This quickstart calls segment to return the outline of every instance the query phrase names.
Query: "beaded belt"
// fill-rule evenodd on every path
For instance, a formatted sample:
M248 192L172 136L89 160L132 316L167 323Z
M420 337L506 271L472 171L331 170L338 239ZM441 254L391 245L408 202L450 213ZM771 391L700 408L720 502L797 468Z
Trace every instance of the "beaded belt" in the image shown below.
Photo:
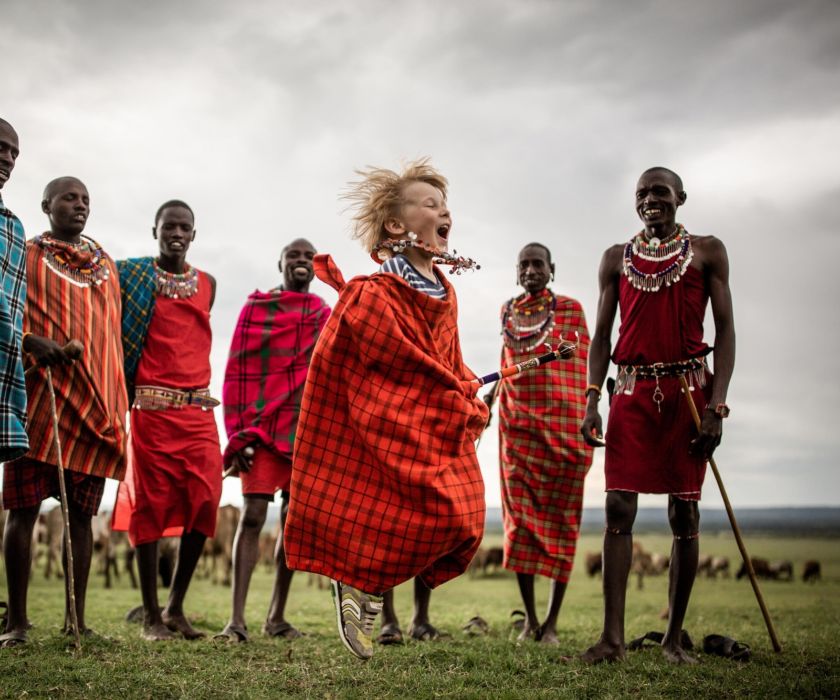
M220 405L220 401L211 397L209 388L190 390L181 390L156 386L136 386L135 391L135 399L132 408L151 410L162 410L174 408L182 408L188 406L198 406L205 410L210 409Z
M668 363L655 363L648 365L618 365L618 371L613 395L617 396L621 394L630 395L634 393L636 379L653 379L656 383L652 398L661 413L661 405L664 395L659 384L659 377L670 377L687 376L690 391L694 391L695 384L701 388L706 385L706 363L705 358L692 358L688 360Z

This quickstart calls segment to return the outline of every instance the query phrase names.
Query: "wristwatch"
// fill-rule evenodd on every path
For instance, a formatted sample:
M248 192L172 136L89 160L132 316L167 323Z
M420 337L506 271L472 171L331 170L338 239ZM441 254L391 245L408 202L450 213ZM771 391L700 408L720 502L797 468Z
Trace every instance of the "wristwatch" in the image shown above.
M727 418L730 414L730 410L729 406L725 403L719 403L713 407L709 405L705 408L714 412L718 417L722 419Z

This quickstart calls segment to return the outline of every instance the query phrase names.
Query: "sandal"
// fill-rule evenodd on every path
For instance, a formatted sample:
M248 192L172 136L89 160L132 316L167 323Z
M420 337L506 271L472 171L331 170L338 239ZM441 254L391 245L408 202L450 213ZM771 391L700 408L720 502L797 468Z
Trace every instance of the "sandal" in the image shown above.
M412 625L409 629L408 633L411 638L417 641L435 641L445 637L449 637L449 635L441 632L430 623L422 623L416 626Z
M516 631L520 632L525 628L526 613L521 610L513 610L510 615L511 621L511 627Z
M246 627L230 623L229 622L221 632L213 636L213 641L225 641L229 643L247 643L249 639Z
M286 621L278 623L270 623L266 622L263 626L262 630L263 634L271 638L281 638L287 640L293 640L305 636L305 634Z
M489 625L484 619L479 616L475 616L470 619L466 625L462 628L465 633L471 636L478 636L487 635L489 632Z
M703 651L706 653L719 656L737 661L745 662L751 660L751 650L750 646L719 634L710 634L703 639Z
M0 635L0 648L10 648L28 644L28 639L27 634L25 630L14 630Z
M636 651L654 646L660 646L664 638L664 633L652 631L640 637L633 640L627 644L627 651ZM694 650L694 644L686 630L681 630L680 645L684 650L689 651ZM652 642L652 644L645 644L646 640Z
M403 634L398 624L399 623L386 623L381 626L380 633L375 640L378 644L386 646L391 645L400 645L404 643Z

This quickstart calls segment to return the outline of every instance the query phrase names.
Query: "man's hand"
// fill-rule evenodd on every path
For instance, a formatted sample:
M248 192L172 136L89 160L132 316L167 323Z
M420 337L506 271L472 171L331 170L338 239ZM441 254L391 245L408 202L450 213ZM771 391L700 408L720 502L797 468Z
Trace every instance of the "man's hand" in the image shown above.
M597 408L588 408L580 430L586 444L593 447L604 447L603 437L602 420Z
M487 421L484 427L484 431L491 425L492 419L492 408L494 403L495 395L495 388L481 397L484 402L487 406L489 411Z
M705 460L709 460L712 456L714 451L721 441L722 433L722 418L709 408L703 413L701 422L700 433L691 443L689 449L690 453L695 456L702 456Z
M247 446L233 454L230 464L233 470L230 474L232 477L242 473L248 473L252 467L255 451L252 446Z
M26 338L24 351L31 355L39 365L50 367L62 365L70 365L81 356L78 341L72 341L63 347L51 339L30 334Z

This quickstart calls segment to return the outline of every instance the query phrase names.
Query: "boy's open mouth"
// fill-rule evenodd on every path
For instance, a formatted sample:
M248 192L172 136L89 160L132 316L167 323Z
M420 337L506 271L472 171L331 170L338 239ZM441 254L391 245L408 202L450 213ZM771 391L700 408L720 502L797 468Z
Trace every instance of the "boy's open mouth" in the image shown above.
M450 224L442 224L437 230L437 235L443 239L447 240L450 229Z

